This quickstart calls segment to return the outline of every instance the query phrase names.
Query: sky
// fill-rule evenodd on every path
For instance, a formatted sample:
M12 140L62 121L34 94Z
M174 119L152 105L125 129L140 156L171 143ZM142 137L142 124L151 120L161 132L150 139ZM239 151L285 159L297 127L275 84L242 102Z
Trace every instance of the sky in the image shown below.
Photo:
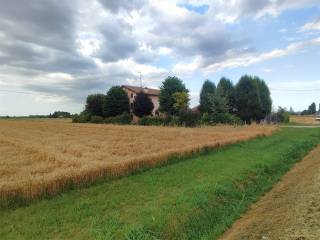
M270 88L274 109L280 106L300 111L307 108L312 102L320 103L320 0L149 0L70 0L66 1L46 0L35 0L22 2L21 0L0 0L0 116L15 115L47 114L59 110L77 113L83 110L86 96L93 93L106 93L111 86L126 84L158 88L167 76L176 76L183 80L186 86L190 90L191 106L197 106L199 99L199 93L204 80L209 79L217 84L221 77L228 77L235 85L243 74L256 75L264 79Z

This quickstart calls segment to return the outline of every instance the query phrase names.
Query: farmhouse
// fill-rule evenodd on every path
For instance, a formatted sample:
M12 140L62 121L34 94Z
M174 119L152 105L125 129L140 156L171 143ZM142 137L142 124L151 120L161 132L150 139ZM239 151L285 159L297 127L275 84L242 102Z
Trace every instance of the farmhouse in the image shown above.
M152 115L158 115L159 111L158 112L159 106L159 98L160 90L156 89L149 88L145 87L139 87L135 86L123 85L122 88L127 92L129 100L130 108L130 113L132 117L136 117L133 113L133 104L135 96L140 92L143 92L147 94L152 101L154 106L152 113Z

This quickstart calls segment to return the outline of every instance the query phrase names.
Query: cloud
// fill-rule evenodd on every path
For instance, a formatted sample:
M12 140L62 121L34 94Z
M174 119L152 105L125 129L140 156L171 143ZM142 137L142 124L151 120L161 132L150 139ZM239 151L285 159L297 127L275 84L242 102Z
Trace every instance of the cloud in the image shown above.
M87 58L84 58L78 54L76 47L76 13L77 15L76 1L71 0L63 3L46 0L36 0L31 3L21 5L20 1L13 0L1 5L0 12L1 16L0 25L0 63L8 66L27 69L31 71L34 70L41 72L52 72L56 71L61 72L78 73L95 68L93 61Z
M132 29L129 25L124 22L109 16L100 27L100 31L103 36L102 47L99 53L98 57L102 59L103 61L108 62L114 62L119 60L128 58L134 55L138 48L138 44L136 40L132 34Z
M265 71L263 72L269 73L273 72L273 69L267 68L262 70Z
M320 31L320 19L312 22L307 23L298 30L301 32L317 31Z
M300 92L300 93L317 92L319 91L320 87L320 80L314 81L307 80L303 81L299 81L281 82L273 83L269 84L269 88L270 87L272 91L281 92L292 92L296 94Z
M313 6L320 2L315 0L235 0L231 1L189 0L163 0L159 1L143 0L95 0L91 1L79 0L62 1L46 0L35 0L22 5L20 0L12 0L1 3L0 14L0 85L13 89L24 90L43 95L47 94L52 96L51 101L82 101L88 93L105 92L111 85L132 84L139 84L139 72L142 73L143 85L157 87L167 75L186 75L201 71L207 73L214 72L227 68L244 66L295 53L309 45L319 45L319 39L294 43L285 48L259 53L249 38L232 31L238 26L226 24L239 22L244 18L258 19L264 16L276 16L286 10ZM303 26L303 31L320 30L316 21Z
M311 46L315 46L320 45L320 38L316 38L310 40L292 43L285 48L281 49L275 49L271 51L258 54L254 53L246 53L244 54L231 56L223 61L213 63L203 67L203 69L207 74L219 71L226 68L232 68L236 67L247 66L261 62L285 56L294 54L303 49Z
M120 10L129 11L135 10L141 8L146 1L142 0L99 0L100 3L107 9L114 13L118 13Z
M232 23L244 17L249 17L260 18L267 15L272 16L276 16L280 15L284 11L315 6L317 6L320 2L319 0L306 0L302 1L298 0L243 0L225 1L219 0L214 2L211 6L211 12L215 14L217 18L224 22L228 23Z
M21 4L21 1L17 0L12 0L1 4L0 13L1 17L0 26L0 31L6 35L9 38L22 41L60 50L69 51L73 51L74 44L73 39L75 24L75 10L73 6L75 6L75 1L60 2L48 0L35 0L26 4Z

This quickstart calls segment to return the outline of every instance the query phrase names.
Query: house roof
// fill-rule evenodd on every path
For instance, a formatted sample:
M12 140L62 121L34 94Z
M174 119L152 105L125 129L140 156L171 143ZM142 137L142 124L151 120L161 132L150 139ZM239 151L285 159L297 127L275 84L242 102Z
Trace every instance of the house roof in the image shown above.
M160 90L159 89L155 89L144 87L131 86L127 85L124 85L121 87L126 88L136 93L138 93L142 91L147 94L150 95L152 95L159 96L160 92Z

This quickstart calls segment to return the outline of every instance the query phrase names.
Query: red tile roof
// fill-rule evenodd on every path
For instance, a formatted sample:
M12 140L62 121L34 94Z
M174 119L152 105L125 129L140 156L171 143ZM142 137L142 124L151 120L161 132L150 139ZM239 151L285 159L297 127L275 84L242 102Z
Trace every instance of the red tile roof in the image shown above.
M150 95L152 95L159 96L160 92L160 90L159 89L155 89L143 87L132 86L126 85L121 86L124 88L126 88L136 93L138 93L142 91L147 94Z

